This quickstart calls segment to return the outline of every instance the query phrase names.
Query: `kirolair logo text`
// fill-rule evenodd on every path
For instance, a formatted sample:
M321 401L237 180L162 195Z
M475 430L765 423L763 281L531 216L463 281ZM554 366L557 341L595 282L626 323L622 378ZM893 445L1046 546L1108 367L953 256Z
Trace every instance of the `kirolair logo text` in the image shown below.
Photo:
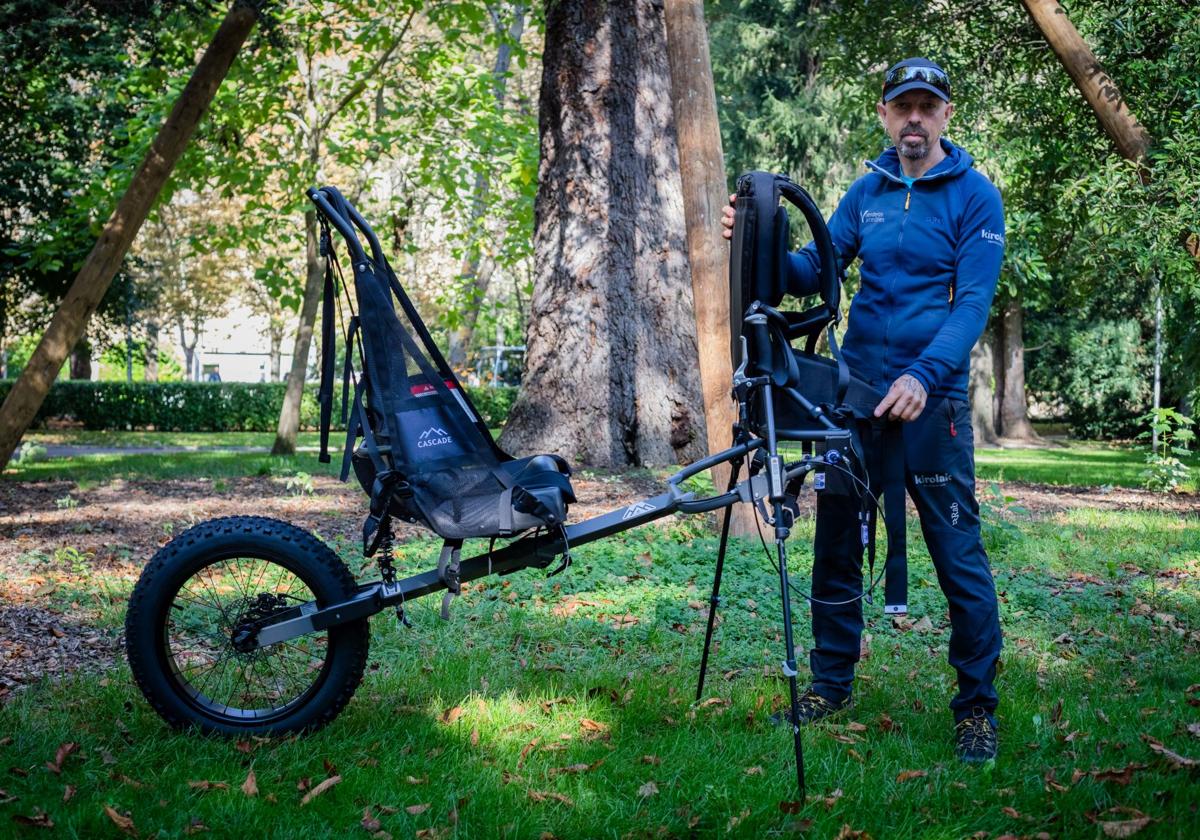
M452 437L443 429L436 427L431 427L420 434L417 444L418 448L427 448L447 444L453 442Z

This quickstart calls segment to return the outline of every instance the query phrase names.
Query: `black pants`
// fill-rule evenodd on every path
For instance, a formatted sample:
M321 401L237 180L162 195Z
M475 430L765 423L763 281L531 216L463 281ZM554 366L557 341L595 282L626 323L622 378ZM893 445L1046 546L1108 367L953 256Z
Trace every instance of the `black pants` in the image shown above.
M948 600L952 626L948 660L957 672L959 691L950 704L957 720L970 716L976 708L992 717L998 702L994 682L1001 643L995 588L980 533L979 508L975 495L973 440L969 407L965 401L931 397L920 417L903 426L907 490L917 509L923 534L942 590ZM858 517L859 501L830 471L824 490L819 488L813 575L813 597L826 602L847 601L863 591L863 554ZM862 601L837 606L812 605L812 627L815 644L809 658L815 692L836 702L849 696L863 628Z

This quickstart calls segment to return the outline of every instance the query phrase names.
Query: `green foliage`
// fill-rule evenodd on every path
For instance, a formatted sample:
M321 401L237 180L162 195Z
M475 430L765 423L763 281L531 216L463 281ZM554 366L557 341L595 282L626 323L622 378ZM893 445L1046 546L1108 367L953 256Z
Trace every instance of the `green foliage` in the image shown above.
M1028 355L1030 391L1040 400L1059 409L1073 436L1084 439L1132 438L1141 426L1140 416L1149 408L1150 396L1151 347L1147 346L1137 322L1126 320L1100 320L1089 322L1065 318L1036 328L1038 350Z
M1151 427L1139 435L1140 439L1152 440L1157 436L1157 446L1146 455L1147 470L1143 473L1145 488L1159 492L1172 492L1177 490L1190 479L1190 467L1184 461L1190 454L1189 445L1195 440L1194 421L1171 408L1160 407L1139 419Z
M53 384L34 423L43 423L48 418L70 419L90 430L155 429L161 431L192 432L220 432L224 431L275 432L286 383L199 382L142 382L65 380ZM469 388L468 393L489 428L503 426L516 395L515 387ZM305 390L301 407L301 426L309 429L317 427L319 416L315 389ZM0 380L0 402L5 398L13 382Z

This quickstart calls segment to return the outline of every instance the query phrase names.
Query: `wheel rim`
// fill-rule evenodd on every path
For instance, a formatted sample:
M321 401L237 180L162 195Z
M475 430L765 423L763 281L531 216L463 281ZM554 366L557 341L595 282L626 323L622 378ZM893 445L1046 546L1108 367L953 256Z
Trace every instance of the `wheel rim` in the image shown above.
M279 718L303 703L322 683L329 666L328 630L247 652L238 651L233 642L235 630L253 620L317 598L312 589L293 571L275 560L240 556L215 560L184 579L166 607L162 628L162 648L168 669L186 701L208 716L233 723L252 724Z

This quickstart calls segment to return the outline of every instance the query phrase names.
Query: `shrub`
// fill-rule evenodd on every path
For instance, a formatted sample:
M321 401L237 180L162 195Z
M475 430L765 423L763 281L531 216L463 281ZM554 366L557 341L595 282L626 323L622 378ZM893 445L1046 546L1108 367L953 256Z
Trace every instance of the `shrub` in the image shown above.
M150 428L166 431L202 432L207 431L275 431L286 385L281 383L203 382L104 382L66 379L53 384L34 422L43 424L49 418L77 421L90 430L129 430ZM468 393L487 424L493 428L503 425L516 394L516 388L469 388ZM316 429L319 417L315 386L309 385L304 392L301 409L301 428ZM0 402L6 397L13 381L0 381ZM338 426L340 394L335 394L334 426Z

